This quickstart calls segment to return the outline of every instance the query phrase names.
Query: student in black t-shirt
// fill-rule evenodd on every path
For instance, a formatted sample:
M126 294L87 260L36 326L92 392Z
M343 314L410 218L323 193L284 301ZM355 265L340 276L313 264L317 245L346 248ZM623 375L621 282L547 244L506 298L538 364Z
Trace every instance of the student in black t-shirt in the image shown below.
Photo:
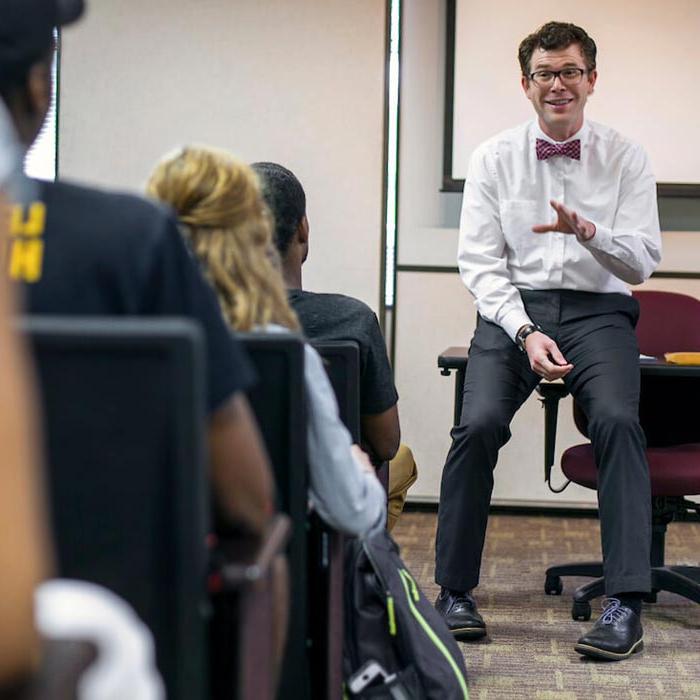
M253 382L252 368L221 316L215 296L182 242L174 217L164 209L139 197L110 193L62 183L37 183L39 198L14 221L7 259L9 277L24 284L26 310L30 313L80 315L183 316L199 321L205 337L209 418L208 439L211 478L216 503L223 522L261 536L273 512L273 480L258 431L243 391ZM83 0L2 0L0 7L0 95L10 113L21 141L28 148L37 136L49 108L51 92L51 62L53 50L53 28L77 19L82 12ZM274 618L279 621L278 652L282 647L286 603L280 603ZM278 564L278 582L284 580L284 565Z
M313 340L355 340L360 347L360 373L361 429L363 446L377 463L392 460L399 449L400 430L397 406L398 396L394 384L385 344L376 315L366 304L354 298L339 294L322 294L302 290L302 265L307 257L309 249L309 224L306 212L306 198L302 185L291 171L275 163L261 162L252 165L262 180L264 197L275 218L275 242L282 258L283 274L288 288L290 302L297 314L307 336ZM410 458L401 460L390 472L390 486L389 521L391 525L403 505L408 488L416 479L415 462Z

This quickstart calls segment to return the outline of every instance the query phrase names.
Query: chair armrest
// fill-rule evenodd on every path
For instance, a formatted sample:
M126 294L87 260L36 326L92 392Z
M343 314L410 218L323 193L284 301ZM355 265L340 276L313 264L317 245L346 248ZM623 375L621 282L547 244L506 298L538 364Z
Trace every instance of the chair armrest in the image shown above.
M544 455L544 469L545 481L553 491L551 484L551 473L554 461L557 422L558 416L558 405L560 400L570 393L564 384L560 382L541 382L536 389L544 408L545 414L545 431L544 440L545 444Z
M243 700L271 700L275 697L277 641L280 637L280 626L284 621L275 616L282 611L278 608L277 571L275 563L283 553L291 530L289 517L280 514L273 518L261 538L242 535L219 540L214 548L208 584L212 609L210 624L210 669L212 697L234 697Z
M441 375L449 376L452 370L462 370L466 367L468 352L467 346L452 346L447 348L438 355L437 364L441 371Z
M455 426L459 424L461 419L462 400L466 368L468 357L468 348L465 346L451 346L439 354L437 362L443 376L449 376L452 370L456 370L454 394L454 404L453 413Z
M220 540L217 547L217 561L209 578L209 593L231 592L240 590L245 586L266 578L276 557L284 552L291 530L291 523L286 515L278 514L272 520L262 538L244 537Z
M346 536L323 523L316 513L310 518L309 575L309 596L312 603L309 607L310 667L312 697L341 699L343 682L342 656L344 615L343 606L345 543Z

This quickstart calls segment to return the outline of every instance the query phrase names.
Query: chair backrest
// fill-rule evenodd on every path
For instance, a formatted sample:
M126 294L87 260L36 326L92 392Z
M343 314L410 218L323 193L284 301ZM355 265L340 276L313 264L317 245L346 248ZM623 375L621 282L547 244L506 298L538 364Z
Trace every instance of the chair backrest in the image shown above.
M665 352L683 351L700 351L700 300L681 293L659 291L636 291L633 295L640 305L640 316L636 331L641 353L662 358ZM644 430L648 447L660 447L697 441L700 436L694 412L685 410L687 395L696 395L700 387L700 380L678 377L644 376L642 380L639 410L640 424ZM588 423L585 415L578 405L574 402L574 419L579 431L588 437Z
M107 587L130 603L155 636L157 664L165 681L169 698L193 700L207 697L206 624L202 612L206 598L206 556L205 539L209 523L207 478L204 463L205 394L202 340L198 327L184 320L29 317L18 322L29 337L35 359L44 424L49 502L60 576L92 581Z
M292 532L287 551L290 571L291 601L287 648L283 665L278 696L303 699L310 696L310 682L307 652L308 628L308 551L307 534L308 478L306 419L304 379L304 347L302 337L293 334L243 333L238 335L246 349L258 373L258 382L249 392L249 399L263 437L274 471L279 506L292 520Z
M322 358L338 403L340 418L351 434L354 442L360 443L360 360L359 345L354 341L313 341L312 344Z
M696 415L687 409L687 397L697 395L700 390L700 379L685 377L642 376L639 411L640 421L650 447L662 447L700 441L700 430ZM645 291L633 293L640 304L640 318L637 329L641 353L662 357L665 352L684 351L700 351L700 300L681 293L654 291Z
M684 294L661 291L638 291L633 295L640 305L640 316L636 331L641 353L654 356L663 356L665 352L684 351L700 351L700 300Z

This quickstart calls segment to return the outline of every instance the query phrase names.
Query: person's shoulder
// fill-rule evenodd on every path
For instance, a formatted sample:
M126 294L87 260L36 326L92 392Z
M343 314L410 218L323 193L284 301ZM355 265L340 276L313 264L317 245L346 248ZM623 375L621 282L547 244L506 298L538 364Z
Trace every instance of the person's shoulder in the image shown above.
M89 226L98 236L100 231L110 231L118 228L123 234L132 231L142 234L143 230L157 230L163 227L165 222L172 219L167 208L138 194L98 188L67 181L43 182L42 189L49 212L61 218L69 217L73 226Z
M497 158L504 155L525 150L529 144L532 122L531 120L516 126L500 131L479 144L475 149L473 153L473 158L477 160L482 160L486 158L493 157Z
M590 132L589 140L594 144L599 144L603 146L612 153L644 152L643 147L637 142L611 127L594 121L588 121Z
M372 309L364 302L356 298L342 294L336 293L323 293L311 292L304 290L296 290L300 294L291 297L293 302L298 301L320 308L332 310L336 313L342 313L349 315L364 317L365 316L374 316Z

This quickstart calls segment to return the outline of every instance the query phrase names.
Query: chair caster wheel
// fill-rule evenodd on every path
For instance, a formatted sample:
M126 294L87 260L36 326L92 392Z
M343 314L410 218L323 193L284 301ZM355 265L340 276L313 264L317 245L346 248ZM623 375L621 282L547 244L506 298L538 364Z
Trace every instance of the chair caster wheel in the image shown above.
M574 601L572 607L572 619L575 620L586 621L590 620L592 611L590 603L586 601Z
M550 595L554 595L558 596L562 594L563 588L561 577L557 576L546 576L544 587L545 594Z

